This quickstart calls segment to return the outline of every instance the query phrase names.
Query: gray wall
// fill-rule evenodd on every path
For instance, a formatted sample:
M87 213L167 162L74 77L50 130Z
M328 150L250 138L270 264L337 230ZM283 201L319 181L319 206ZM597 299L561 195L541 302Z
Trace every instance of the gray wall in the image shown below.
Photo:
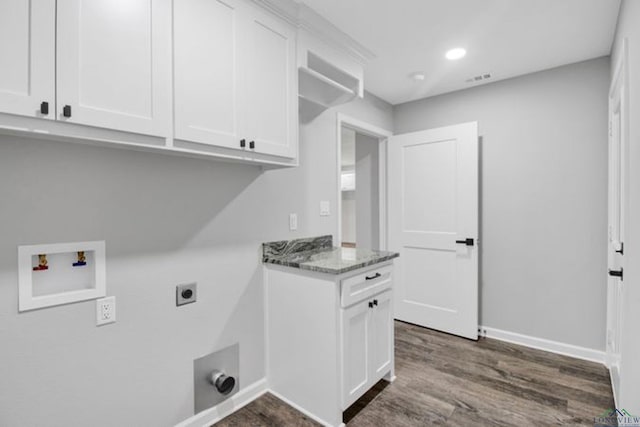
M609 80L609 57L601 58L397 106L394 110L396 134L478 120L481 142L481 325L599 350L605 349L606 298L607 160L607 95Z
M262 268L260 261L260 242L336 232L338 216L319 217L319 200L329 200L333 209L337 206L336 109L331 109L300 129L301 167L263 172L257 167L47 141L0 136L0 348L0 426L170 426L193 415L192 360L231 343L240 342L241 386L246 386L264 377L264 354ZM95 327L95 302L85 302L17 314L17 245L95 240L107 240L107 293L117 297L117 324ZM392 128L391 106L369 95L365 99L340 107L340 111L381 127ZM198 303L175 308L175 284L198 281ZM288 213L299 214L299 231L288 231Z
M356 204L355 191L342 191L342 203L341 207L342 211L342 243L356 243Z
M379 140L369 136L356 133L356 142L355 146L356 150L356 192L355 196L356 202L356 239L357 247L368 249L379 249L379 214L380 210L379 201L379 153Z
M617 397L617 407L625 408L633 414L640 414L640 254L640 123L638 119L640 115L640 25L640 2L636 1L623 0L614 46L612 52L612 72L622 53L622 42L626 37L628 46L629 114L629 188L627 234L625 244L624 269L624 307L622 335L621 380L620 393Z

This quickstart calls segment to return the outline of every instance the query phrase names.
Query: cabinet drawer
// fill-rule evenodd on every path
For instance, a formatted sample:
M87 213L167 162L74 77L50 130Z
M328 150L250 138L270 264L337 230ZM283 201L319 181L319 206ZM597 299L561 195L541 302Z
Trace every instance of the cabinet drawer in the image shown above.
M342 280L341 285L341 303L342 307L346 307L363 300L391 287L392 281L392 265L371 269L357 275Z

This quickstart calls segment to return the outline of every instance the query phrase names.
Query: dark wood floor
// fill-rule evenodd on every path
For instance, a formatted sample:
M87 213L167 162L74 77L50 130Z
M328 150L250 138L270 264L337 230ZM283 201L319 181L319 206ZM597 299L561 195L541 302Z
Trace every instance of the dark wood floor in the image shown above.
M594 425L594 418L606 409L614 407L608 371L601 365L485 338L475 342L396 321L396 381L391 384L382 381L344 413L347 426L413 426L436 425L459 426L520 426ZM268 393L222 421L216 426L317 426L317 424Z

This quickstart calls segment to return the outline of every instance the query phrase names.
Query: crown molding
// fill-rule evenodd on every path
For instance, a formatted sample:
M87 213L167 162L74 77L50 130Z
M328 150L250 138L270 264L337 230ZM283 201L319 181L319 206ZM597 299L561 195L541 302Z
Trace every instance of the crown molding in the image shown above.
M294 26L298 26L298 4L292 0L250 0L250 2L262 8L286 21Z
M312 9L298 0L249 0L254 4L281 18L300 29L305 31L316 37L329 45L347 53L359 62L363 64L377 57L372 51L339 29L332 23Z

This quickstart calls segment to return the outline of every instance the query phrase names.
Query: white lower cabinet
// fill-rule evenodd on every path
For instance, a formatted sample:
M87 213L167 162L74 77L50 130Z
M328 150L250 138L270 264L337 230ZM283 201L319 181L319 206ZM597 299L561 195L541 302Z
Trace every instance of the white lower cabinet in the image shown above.
M391 367L393 344L391 339L393 335L392 329L391 290L381 293L341 311L343 338L343 362L344 370L342 403L345 408L351 405L387 373Z
M266 318L267 378L271 392L316 420L326 425L341 425L344 411L382 378L389 380L394 379L392 291L392 263L371 266L338 276L270 265L266 266Z

